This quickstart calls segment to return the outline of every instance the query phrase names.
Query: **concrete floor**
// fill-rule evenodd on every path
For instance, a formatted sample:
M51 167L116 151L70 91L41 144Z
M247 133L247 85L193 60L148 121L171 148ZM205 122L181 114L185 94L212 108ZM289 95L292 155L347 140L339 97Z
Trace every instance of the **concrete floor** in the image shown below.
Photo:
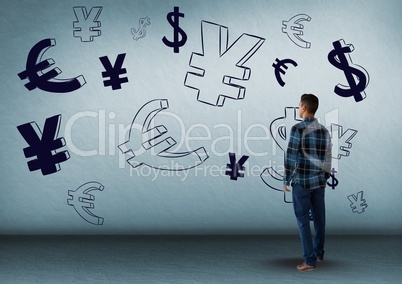
M301 244L298 236L0 236L0 283L7 283L280 283L323 283L400 283L402 278L402 236L327 236L325 261L316 270L302 273L296 270L296 265L302 262Z

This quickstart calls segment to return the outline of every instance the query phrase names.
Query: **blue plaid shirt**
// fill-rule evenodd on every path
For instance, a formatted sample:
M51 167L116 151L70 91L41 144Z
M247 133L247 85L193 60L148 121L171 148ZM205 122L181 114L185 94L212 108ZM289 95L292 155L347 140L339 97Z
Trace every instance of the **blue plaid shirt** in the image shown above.
M289 186L291 182L300 185L306 189L314 189L326 187L326 181L330 176L332 154L330 136L328 130L313 117L303 118L303 121L293 126L291 130L289 142L285 158L285 171L283 180L285 185Z

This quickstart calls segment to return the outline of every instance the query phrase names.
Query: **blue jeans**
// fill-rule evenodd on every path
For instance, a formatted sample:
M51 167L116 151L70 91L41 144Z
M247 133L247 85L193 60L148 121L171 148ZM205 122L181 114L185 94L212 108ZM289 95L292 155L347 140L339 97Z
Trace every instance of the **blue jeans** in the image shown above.
M299 232L303 249L303 256L304 260L307 265L316 265L317 257L323 259L324 255L325 229L325 188L320 188L311 190L307 190L298 184L295 184L292 189L293 206L299 228ZM313 244L310 228L309 210L310 211L314 220L315 236Z

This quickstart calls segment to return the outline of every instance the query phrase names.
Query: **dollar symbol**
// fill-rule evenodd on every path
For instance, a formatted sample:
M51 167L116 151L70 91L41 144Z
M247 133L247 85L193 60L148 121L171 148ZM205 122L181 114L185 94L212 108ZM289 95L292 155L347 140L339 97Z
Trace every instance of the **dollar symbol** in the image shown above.
M68 190L68 195L67 204L74 207L77 213L86 221L92 224L97 225L103 225L104 218L96 216L90 209L94 209L95 207L94 203L95 197L91 192L95 190L98 191L104 191L104 186L97 182L92 181L84 184L79 187L75 190Z
M150 25L151 24L149 16L145 18L140 18L139 22L139 26L138 30L137 30L133 28L131 30L132 35L133 33L133 38L134 40L138 40L146 36L146 26Z
M368 84L369 80L369 76L366 70L362 67L353 63L351 59L350 54L354 50L354 46L351 44L346 44L344 40L343 39L333 42L334 49L328 54L328 59L331 64L337 68L343 70L349 85L349 87L341 84L335 85L334 92L340 96L344 97L348 97L353 96L356 102L362 101L366 96L364 91ZM356 77L358 82L357 84L355 79ZM353 65L354 67L350 66Z
M179 53L179 48L183 46L186 42L187 40L187 36L185 32L179 27L179 17L183 17L184 19L184 14L179 12L179 7L174 7L174 11L167 14L167 19L170 24L173 28L174 32L174 37L173 41L170 41L165 37L162 38L163 43L169 47L173 47L174 53ZM181 40L179 40L179 33L181 36Z
M336 189L335 188L338 184L339 183L337 179L335 177L335 173L337 173L334 168L332 168L330 176L332 178L332 182L331 183L327 182L327 185L332 187L332 189Z
M272 137L281 150L285 152L287 148L290 136L290 131L293 124L302 120L298 118L298 107L286 107L284 110L286 114L282 117L277 118L272 121L270 127L270 132Z

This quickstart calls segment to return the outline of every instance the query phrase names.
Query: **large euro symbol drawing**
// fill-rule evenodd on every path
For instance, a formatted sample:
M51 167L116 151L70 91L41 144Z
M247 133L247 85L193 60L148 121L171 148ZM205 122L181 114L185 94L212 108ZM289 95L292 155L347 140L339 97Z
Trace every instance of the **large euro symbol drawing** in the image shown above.
M99 217L92 213L89 209L94 209L94 203L95 197L89 192L96 190L103 191L104 187L103 185L97 182L88 182L78 187L75 191L71 190L68 190L69 197L67 200L67 204L74 207L77 213L86 221L92 224L97 225L103 225L104 218Z
M204 162L208 157L206 150L202 147L192 151L182 152L171 152L168 150L178 143L170 136L167 136L168 129L163 125L154 126L152 122L155 116L161 111L169 107L167 99L155 99L142 106L133 119L129 133L129 139L124 143L118 146L121 152L132 156L126 161L134 168L143 165L162 170L178 171L192 168Z
M56 45L55 39L48 38L40 41L32 47L28 55L26 63L26 69L18 74L21 80L28 78L29 82L24 85L30 91L36 88L38 88L44 91L59 93L65 93L74 91L80 88L86 83L85 78L81 75L73 78L65 79L54 78L63 72L57 67L45 72L45 70L53 66L56 62L51 58L42 60L43 56L48 49Z
M287 34L290 40L298 46L302 48L309 48L311 47L311 43L304 40L300 37L304 34L303 31L304 27L301 23L301 22L306 21L310 22L311 18L309 15L303 14L299 14L294 16L288 21L283 20L282 23L282 32Z

